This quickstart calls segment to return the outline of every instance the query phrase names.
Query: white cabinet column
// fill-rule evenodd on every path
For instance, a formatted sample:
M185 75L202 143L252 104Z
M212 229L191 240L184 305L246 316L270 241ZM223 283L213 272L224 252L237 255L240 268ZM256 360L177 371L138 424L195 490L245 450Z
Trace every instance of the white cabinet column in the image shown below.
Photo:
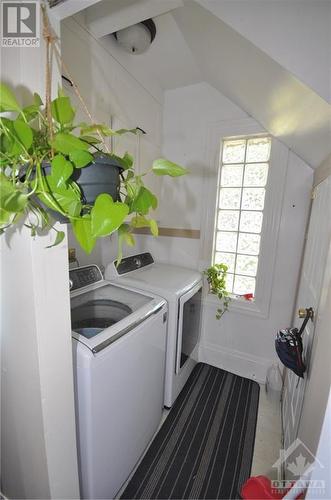
M76 444L70 316L70 301L68 283L67 239L58 246L50 249L45 248L54 241L54 234L31 238L27 228L23 227L12 232L8 232L0 237L1 265L1 482L2 493L9 498L79 498L79 489ZM34 90L44 96L44 48L42 43L40 48L1 48L1 80L7 82L27 103ZM57 92L57 85L52 87Z

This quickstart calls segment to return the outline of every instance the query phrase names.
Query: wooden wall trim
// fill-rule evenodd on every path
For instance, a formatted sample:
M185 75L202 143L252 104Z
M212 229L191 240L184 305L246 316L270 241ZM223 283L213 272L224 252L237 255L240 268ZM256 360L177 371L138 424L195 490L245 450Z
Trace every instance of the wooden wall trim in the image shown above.
M314 187L321 183L323 181L328 177L331 176L331 153L315 171L314 174Z
M195 239L200 239L200 230L190 229L168 228L163 227L159 227L159 236L174 237L186 238ZM149 228L137 228L133 230L133 233L138 234L143 234L150 235L150 231Z

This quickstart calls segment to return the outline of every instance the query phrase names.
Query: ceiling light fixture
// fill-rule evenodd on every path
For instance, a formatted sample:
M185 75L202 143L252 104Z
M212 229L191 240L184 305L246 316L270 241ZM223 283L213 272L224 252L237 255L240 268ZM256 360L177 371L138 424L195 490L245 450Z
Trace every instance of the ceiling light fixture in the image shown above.
M128 52L132 54L140 54L146 51L154 40L156 33L156 27L154 22L151 18L146 20L113 33L113 35L122 48Z

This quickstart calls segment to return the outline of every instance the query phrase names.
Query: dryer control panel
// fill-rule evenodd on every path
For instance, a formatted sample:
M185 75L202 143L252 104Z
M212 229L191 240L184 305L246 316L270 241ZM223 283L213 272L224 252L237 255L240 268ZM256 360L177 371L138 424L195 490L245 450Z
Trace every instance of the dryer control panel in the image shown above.
M102 274L98 266L94 265L85 266L69 270L69 274L70 280L69 279L70 292L84 287L98 282L103 280Z
M117 261L114 262L115 267L118 275L122 275L127 273L144 267L154 263L154 260L152 256L149 252L142 253L124 258L116 268Z

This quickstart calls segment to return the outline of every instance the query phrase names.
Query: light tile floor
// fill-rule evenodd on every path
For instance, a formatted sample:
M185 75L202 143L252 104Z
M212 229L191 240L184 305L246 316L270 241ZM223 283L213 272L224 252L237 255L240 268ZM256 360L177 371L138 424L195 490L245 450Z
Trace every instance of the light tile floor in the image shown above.
M251 476L261 475L265 475L272 479L277 479L277 470L271 467L279 457L280 450L282 446L280 403L275 401L268 397L265 390L265 386L260 384L260 395L258 417L252 467Z

